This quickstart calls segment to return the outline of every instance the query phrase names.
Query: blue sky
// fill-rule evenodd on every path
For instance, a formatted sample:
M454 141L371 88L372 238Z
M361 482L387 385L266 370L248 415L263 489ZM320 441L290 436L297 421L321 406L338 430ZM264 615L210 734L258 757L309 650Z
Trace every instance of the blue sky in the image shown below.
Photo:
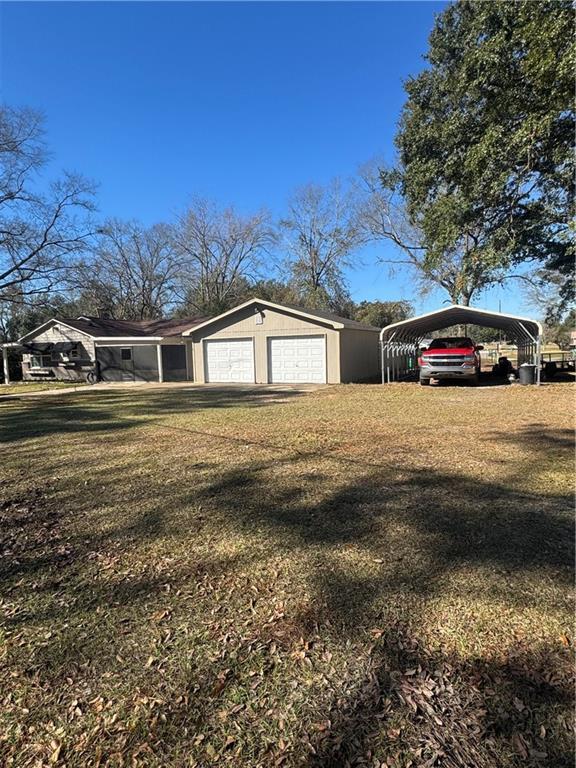
M53 154L51 172L64 168L79 171L99 182L98 202L101 215L135 218L149 224L172 217L196 193L248 212L264 206L280 217L291 192L299 185L352 175L359 164L376 155L393 162L396 125L404 99L403 80L423 68L428 36L442 2L322 3L79 3L0 3L0 97L7 103L41 108L47 118L47 139ZM412 272L399 272L391 278L386 267L375 264L378 253L392 252L384 245L363 253L363 266L347 274L355 300L411 298L419 311L434 310L446 295L434 293L424 299L417 296ZM524 309L521 295L499 288L480 298L477 305L505 311Z

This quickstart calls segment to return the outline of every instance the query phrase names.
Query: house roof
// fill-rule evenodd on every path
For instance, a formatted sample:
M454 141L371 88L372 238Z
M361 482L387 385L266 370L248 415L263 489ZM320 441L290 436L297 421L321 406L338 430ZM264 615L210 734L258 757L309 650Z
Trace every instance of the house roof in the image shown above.
M215 317L200 317L173 319L141 320L124 320L110 319L88 316L81 316L77 318L53 318L22 337L19 342L32 339L53 323L60 323L98 340L109 338L124 339L143 339L147 338L156 340L167 337L186 336L200 328L222 319L248 306L265 307L288 312L308 319L322 321L337 329L346 328L380 332L379 328L361 323L323 310L311 309L289 304L278 304L270 301L254 298Z
M199 329L221 320L245 308L253 306L257 309L260 307L264 308L268 307L280 311L286 311L308 319L321 321L327 323L336 329L348 328L353 329L379 332L380 328L364 324L348 318L345 318L323 310L312 309L290 304L281 304L257 298L253 298L215 317L210 318L202 321L182 333L186 336Z
M129 336L156 337L179 336L184 331L206 320L204 317L172 319L142 320L125 320L107 319L85 316L75 319L63 319L65 323L92 336L101 337Z
M380 331L379 327L374 326L337 315L324 310L313 309L309 309L296 305L287 304L282 306L298 312L302 312L331 322L338 323L346 328L365 330Z
M53 318L22 337L20 341L34 337L52 323L57 322L79 331L91 337L99 339L104 338L161 338L173 336L179 336L186 330L192 328L196 325L203 322L206 318L161 319L157 320L140 320L132 321L126 320L106 319L88 316L82 316L78 318Z

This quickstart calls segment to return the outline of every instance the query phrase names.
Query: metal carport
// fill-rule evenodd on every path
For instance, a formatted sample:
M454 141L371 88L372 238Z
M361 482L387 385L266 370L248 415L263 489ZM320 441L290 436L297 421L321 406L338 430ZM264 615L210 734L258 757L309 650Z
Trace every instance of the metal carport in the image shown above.
M518 366L525 362L530 362L536 365L537 383L540 383L542 325L537 321L523 317L458 305L451 305L441 309L386 326L380 333L381 358L382 362L382 383L388 383L411 377L417 368L417 359L421 341L431 332L452 326L469 324L493 328L502 329L518 349Z

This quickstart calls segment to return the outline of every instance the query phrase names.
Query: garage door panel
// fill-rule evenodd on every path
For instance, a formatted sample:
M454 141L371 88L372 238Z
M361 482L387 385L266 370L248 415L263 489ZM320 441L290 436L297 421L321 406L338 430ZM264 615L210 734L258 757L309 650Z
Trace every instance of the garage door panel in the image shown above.
M254 367L253 344L251 339L229 339L225 340L211 340L205 341L205 357L206 381L214 383L254 383Z
M302 337L272 337L268 339L268 362L269 382L274 383L326 383L326 344L324 336L304 336Z

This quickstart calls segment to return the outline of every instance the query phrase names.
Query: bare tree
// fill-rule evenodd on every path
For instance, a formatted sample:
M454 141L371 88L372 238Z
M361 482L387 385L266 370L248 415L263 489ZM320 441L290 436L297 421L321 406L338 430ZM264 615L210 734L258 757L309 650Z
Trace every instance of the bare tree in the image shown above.
M92 312L101 309L112 316L128 319L153 319L161 317L176 300L176 286L181 273L181 262L174 250L171 229L163 223L146 228L134 221L128 222L112 219L100 228L91 258L79 263L74 272L74 282L69 285L79 298L79 304Z
M18 304L52 290L61 279L73 256L83 251L92 232L92 228L87 214L93 210L93 187L83 177L69 173L50 185L47 193L42 194L35 189L35 182L46 161L46 151L43 139L43 120L38 113L28 109L13 109L0 104L0 301Z
M474 296L490 285L501 283L513 276L506 276L503 270L491 267L486 261L475 257L473 247L468 247L465 239L460 248L444 252L442 259L431 260L428 256L423 234L408 216L397 180L393 171L388 171L376 160L361 167L358 177L358 186L361 199L358 221L365 242L390 241L400 253L397 257L382 256L379 261L392 265L410 265L419 277L421 289L424 293L438 286L447 292L452 303L469 305Z
M301 299L311 305L320 307L326 305L335 308L348 300L344 269L352 265L355 252L362 244L362 233L358 225L356 201L352 190L344 188L340 180L334 180L326 186L308 185L297 190L289 202L287 217L279 222L284 234L285 247L288 252L288 270Z
M532 273L530 280L526 281L523 292L525 302L550 326L558 325L573 307L566 309L563 299L563 290L565 286L565 277L556 271L540 268Z
M240 293L245 290L246 282L254 281L275 237L267 212L261 211L250 216L241 216L231 207L223 209L204 199L196 198L189 207L178 219L173 229L173 242L182 264L181 287L184 305L202 313L218 313L232 306Z

